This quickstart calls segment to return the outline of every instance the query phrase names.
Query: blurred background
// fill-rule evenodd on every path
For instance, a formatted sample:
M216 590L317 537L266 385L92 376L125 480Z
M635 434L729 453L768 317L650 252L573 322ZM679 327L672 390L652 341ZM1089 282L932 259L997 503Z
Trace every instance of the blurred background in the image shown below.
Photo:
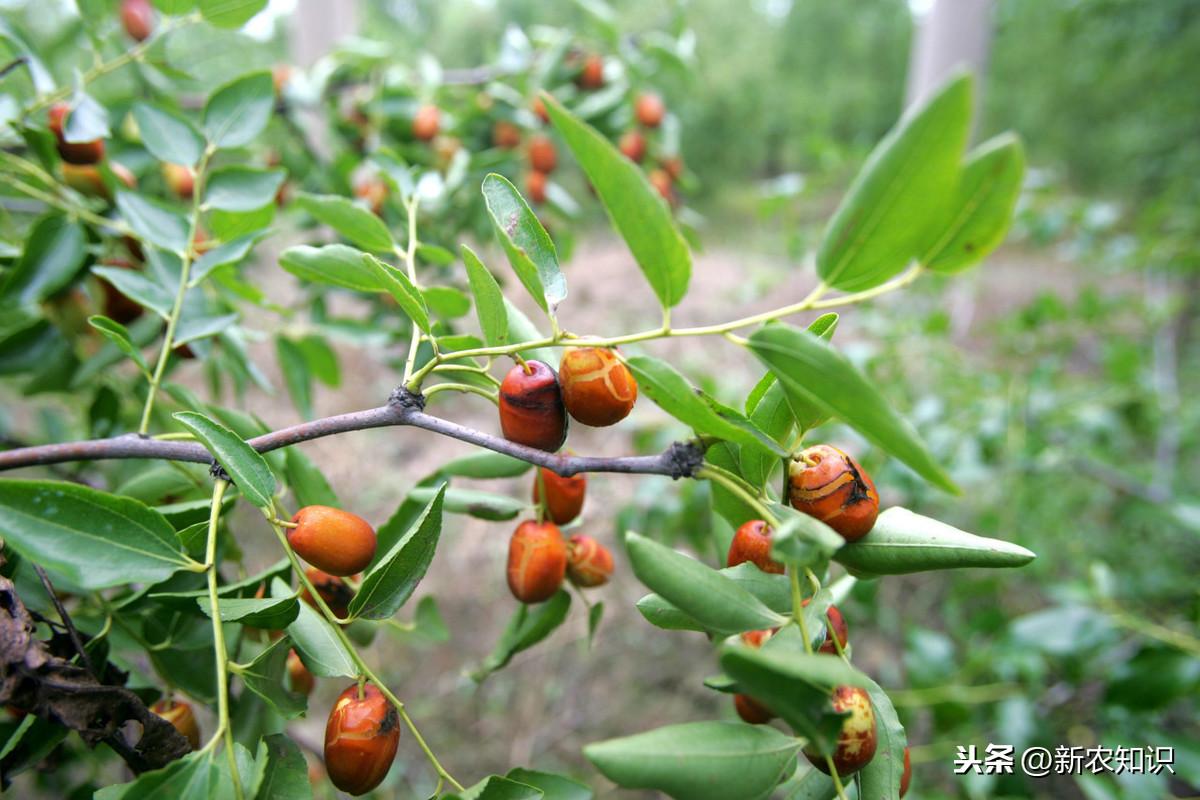
M1014 541L1039 553L1038 561L1020 571L963 571L859 582L845 606L856 662L889 690L909 731L917 798L1155 798L1200 796L1200 423L1200 328L1200 4L1189 0L800 0L545 3L532 0L275 0L240 33L178 41L175 57L214 83L251 65L292 64L300 78L368 54L417 69L469 70L501 61L515 30L567 29L592 50L620 60L627 41L668 51L649 76L677 119L687 201L679 212L698 248L694 285L676 320L681 325L720 321L803 297L816 281L806 255L864 157L907 106L963 62L979 74L977 141L1011 128L1024 140L1030 166L1016 221L1005 245L982 266L953 280L928 277L903 292L842 314L839 345L918 428L965 493L946 497L836 424L813 436L850 447L874 476L886 505L901 504L975 533ZM579 751L587 743L674 722L734 716L728 700L701 685L716 668L703 636L655 630L633 608L644 591L618 558L618 579L596 595L607 610L592 643L581 610L551 638L478 686L463 676L487 654L515 607L502 578L509 524L453 518L421 593L436 595L447 640L381 631L374 654L452 771L480 775L519 764L566 771L593 783L602 797L626 797L593 772ZM598 208L578 191L563 324L577 333L621 334L657 318L656 304ZM725 524L709 512L705 485L595 475L583 527L611 544L621 530L636 529L717 562ZM316 441L304 450L368 519L382 523L413 483L463 447L414 431L384 431ZM1174 776L955 776L951 765L958 745L1174 746ZM375 403L393 385L395 352L361 347L361 340L338 344L342 385L314 394L317 414L335 413ZM646 346L727 402L738 405L759 375L731 346L690 347L674 341ZM682 431L645 401L616 433L576 430L570 445L579 452L610 454L658 450ZM5 0L0 15L14 29L75 42L73 4ZM278 303L297 301L295 282L269 258L299 237L282 234L252 269ZM492 408L471 398L447 401L438 413L488 430L495 422ZM274 428L299 419L280 398L253 389L244 402ZM418 750L403 743L399 797L430 790ZM244 547L264 565L276 559L266 529L247 514ZM251 345L275 386L283 384L267 342ZM322 714L298 725L299 736L319 743ZM312 703L327 703L342 687L321 685ZM15 401L0 416L24 419ZM506 487L523 497L528 480Z

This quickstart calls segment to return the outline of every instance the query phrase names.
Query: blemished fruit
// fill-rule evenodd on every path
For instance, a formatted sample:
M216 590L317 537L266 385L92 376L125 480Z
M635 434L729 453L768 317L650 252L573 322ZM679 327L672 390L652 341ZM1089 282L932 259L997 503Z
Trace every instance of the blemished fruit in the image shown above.
M545 173L534 171L527 173L525 182L526 194L531 201L536 204L540 204L546 202L548 177Z
M572 583L582 588L592 588L606 584L614 571L614 564L611 552L591 536L578 534L571 537L567 545L567 574Z
M557 165L557 152L553 141L545 135L534 135L530 140L528 147L528 160L531 168L535 171L548 175L554 171Z
M548 468L543 467L539 469L540 481L535 477L532 493L532 498L535 503L541 503L541 487L545 488L545 505L549 519L559 525L565 525L578 517L582 509L586 493L587 479L583 473L569 477L560 476Z
M193 194L195 182L195 176L193 170L186 166L170 163L163 163L162 168L163 179L168 189L175 195L181 199L189 201L193 200Z
M326 506L314 505L301 508L291 519L298 527L289 528L287 534L289 545L305 561L331 575L344 577L360 572L370 563L375 554L377 542L375 531L363 518L346 511Z
M646 150L646 141L644 136L640 131L632 130L623 134L620 138L618 144L620 152L632 161L639 163L643 160Z
M193 750L199 749L200 743L200 731L191 705L186 702L169 699L158 700L149 709L155 714L170 722L177 731L187 739Z
M594 90L601 88L605 85L604 68L604 59L598 55L590 55L585 58L577 79L577 85L584 89Z
M52 105L48 112L49 128L56 138L57 149L60 156L64 161L72 164L83 165L95 164L103 159L105 148L104 141L99 139L82 142L68 142L65 138L65 129L70 107L64 103Z
M378 176L359 181L354 187L355 196L365 201L370 210L377 216L382 214L384 204L389 194L388 184Z
M771 538L771 529L763 520L751 520L742 524L734 534L727 556L727 567L732 567L745 562L753 563L762 571L775 574L783 574L785 570L784 565L770 558Z
M289 651L286 663L287 672L291 692L307 696L311 694L315 685L315 677L304 664L294 649Z
M834 767L840 776L850 775L865 767L875 755L877 744L876 718L868 693L862 688L842 685L835 688L831 699L834 710L850 714L844 718L832 758ZM828 774L828 765L824 756L814 749L806 748L804 752L809 761L818 769Z
M147 39L152 35L154 28L154 12L150 0L122 0L120 7L120 19L127 34L136 41L141 42Z
M663 199L673 204L675 200L675 196L672 177L665 170L659 169L654 169L649 172L647 177L651 185Z
M412 123L412 131L415 138L422 141L431 141L438 133L440 129L440 111L437 106L427 104L420 107L414 116Z
M822 444L807 448L794 458L789 467L789 502L796 509L824 522L850 542L856 541L866 535L874 525L879 512L879 498L874 484L855 459L837 448Z
M516 125L511 122L504 120L499 120L493 125L492 136L493 144L497 147L504 149L514 149L520 145L522 138L521 129Z
M903 759L904 765L899 788L899 797L903 798L906 794L909 788L911 782L912 772L910 754L910 750L907 746L904 751L904 757Z
M742 694L734 694L734 707L739 717L745 722L751 724L766 724L774 718L774 714L768 709L749 696Z
M334 576L314 567L309 567L304 574L313 585L317 593L337 618L345 618L348 614L348 607L355 594L352 588L340 577ZM305 587L301 592L301 599L315 609L318 606Z
M358 684L349 687L340 695L331 710L326 727L324 743L325 768L332 783L340 790L356 796L369 792L383 781L391 767L397 751L400 735L399 716L395 708L374 684L363 685L361 697Z
M549 366L537 360L529 360L523 365L514 366L507 374L501 384L499 392L499 414L502 433L507 440L550 452L557 451L566 440L568 421L557 376Z
M826 613L827 622L825 639L819 648L819 652L834 655L838 655L838 649L834 642L834 634L843 651L848 646L848 628L844 618L836 606L830 605ZM809 603L810 599L804 599L801 605L806 607Z
M523 603L530 604L542 602L553 596L562 585L567 570L567 546L559 529L554 523L526 520L517 527L510 540L506 573L509 587L515 598Z
M110 198L111 194L98 167L94 164L74 164L64 160L61 167L64 182L70 187L84 196L93 197Z
M638 96L635 102L635 115L639 123L648 128L656 128L660 126L665 116L665 106L660 96L652 93L645 93Z
M627 417L637 402L637 383L627 366L618 359L614 351L604 348L566 348L560 363L559 382L562 388L563 401L569 414L581 423L596 427L612 425Z

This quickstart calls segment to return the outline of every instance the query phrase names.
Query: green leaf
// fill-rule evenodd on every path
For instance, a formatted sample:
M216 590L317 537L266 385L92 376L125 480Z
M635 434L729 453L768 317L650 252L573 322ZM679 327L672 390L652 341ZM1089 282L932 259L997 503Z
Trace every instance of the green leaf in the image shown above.
M544 797L543 792L538 788L504 777L496 775L492 775L461 792L449 796L446 800L538 800Z
M285 735L280 733L267 735L261 740L259 761L266 757L266 764L261 783L255 796L255 800L312 800L312 785L309 779L307 763L300 748Z
M759 512L751 506L738 494L730 490L724 485L715 481L710 482L711 502L713 510L728 522L734 530L748 520L758 518ZM729 442L716 442L705 451L705 462L740 475L740 469L738 461L741 448L736 444Z
M638 388L669 414L698 432L770 452L772 447L779 447L737 412L699 394L686 378L665 361L648 356L635 356L625 360L638 382Z
M773 372L789 391L847 423L869 440L905 463L928 481L948 491L957 493L958 489L935 461L910 424L893 411L875 387L836 350L809 332L783 324L771 324L755 332L749 339L749 348Z
M216 90L209 98L204 108L203 121L204 132L210 144L218 148L233 148L245 146L254 141L265 128L273 110L275 99L273 79L269 72L261 71L240 77ZM214 7L243 7L247 9L262 5L262 0L208 0L209 11ZM206 9L206 18L213 22Z
M1025 164L1023 149L1020 140L1012 134L1003 134L984 143L968 154L947 218L922 255L919 263L935 272L952 273L964 270L980 262L1002 242L1011 222L1020 193Z
M0 276L0 303L12 307L39 303L70 284L82 267L86 258L86 233L79 223L56 213L39 218L26 237L23 251L14 265Z
M239 28L260 12L267 6L268 0L198 0L202 16L205 20L216 27L231 29Z
M810 400L806 396L791 389L789 385L780 383L794 421L799 430L806 432L828 421L830 416L827 411ZM811 334L827 342L831 341L839 319L837 313L828 313L816 319L807 329Z
M135 500L113 495L81 485L64 482L0 479L0 537L21 555L85 589L93 590L131 583L159 583L190 563L183 553L172 527L160 513Z
M543 790L545 800L592 800L594 794L590 788L565 776L521 768L514 768L507 773L506 777L511 780Z
M174 210L157 202L153 202L133 192L121 190L117 192L116 205L122 217L130 227L137 238L173 253L183 253L187 249L189 237L189 224L183 216Z
M111 341L125 354L136 363L146 377L150 378L150 372L147 364L139 349L134 343L128 329L123 325L106 317L98 315L94 315L88 318L88 323Z
M313 332L302 337L297 343L312 374L324 385L334 388L340 385L341 377L337 354L324 336Z
M718 570L719 574L732 580L755 597L768 608L785 616L791 613L792 604L789 579L783 575L765 573L750 563L744 563L734 567ZM679 630L706 631L703 626L658 594L649 594L637 602L637 609L648 621L660 628Z
M254 660L238 673L246 688L258 695L277 712L287 720L303 715L307 709L307 701L303 696L292 693L285 689L284 679L288 654L292 644L290 640L282 637L260 653ZM267 628L273 630L278 628Z
M213 762L213 751L199 751L190 753L160 769L143 773L131 782L104 787L94 793L95 800L205 800L217 796L219 789L218 769Z
M782 800L834 800L837 796L837 790L830 777L814 767L808 766L781 787L784 792Z
M204 139L192 122L175 112L142 102L137 102L132 110L144 145L154 157L161 161L192 167L199 162L205 146Z
M337 496L320 470L312 460L295 447L286 448L286 463L287 481L295 495L297 505L301 507L312 505L340 506Z
M829 560L846 541L835 531L823 522L806 514L794 512L788 513L781 525L772 534L770 558L799 569L815 566Z
M412 595L433 559L442 528L442 507L446 484L442 484L409 529L367 572L358 591L349 606L350 616L371 619L385 619L394 615Z
M1034 553L1016 544L974 535L900 507L893 507L882 511L870 533L856 542L843 546L834 557L837 561L854 570L871 575L902 574L931 570L975 567L994 568L1011 568L1025 566L1037 557Z
M516 654L535 645L544 639L565 620L571 604L571 596L567 591L561 590L545 603L532 606L521 604L510 620L492 652L471 676L477 682L481 681L488 675L506 666Z
M546 338L531 321L528 317L505 297L504 304L507 316L507 325L509 333L509 340L517 342L533 341ZM523 358L540 360L548 364L553 365L559 361L559 353L551 348L542 348L528 348L519 352Z
M91 272L109 283L122 294L132 299L140 305L153 311L164 320L169 319L174 300L170 293L160 285L139 272L132 270L115 267L96 266L92 268Z
M519 280L542 309L552 316L557 306L567 295L566 281L560 270L556 248L541 223L517 190L506 178L492 172L484 179L482 189L488 211L497 235Z
M199 285L207 278L209 274L220 268L238 263L245 259L253 247L262 237L262 233L252 233L222 244L204 253L193 265L189 282L189 287L194 287Z
M299 615L286 629L304 665L315 675L322 677L356 677L358 671L353 659L329 623L323 616L306 603L299 603ZM274 579L271 586L271 596L276 597L291 597L295 592L281 580Z
M213 172L206 183L205 203L207 207L228 211L253 211L273 202L275 197L287 174L283 169L261 169L244 166L228 166Z
M717 634L727 635L778 626L787 620L768 608L752 594L732 580L696 560L633 532L628 532L626 542L634 573L645 585L701 624L707 630Z
M213 337L225 332L238 323L239 315L235 313L215 316L191 316L185 311L184 318L180 320L174 342L177 347L196 340Z
M817 271L824 283L844 291L860 291L874 287L894 276L923 253L946 216L959 176L959 165L968 137L971 113L971 79L964 73L952 79L925 104L913 110L876 146L828 224L817 253Z
M598 601L588 610L588 643L590 648L593 643L604 613L604 605L603 601Z
M369 211L346 198L334 195L319 195L301 192L296 199L297 203L319 221L333 228L348 240L361 248L375 252L390 253L395 250L396 245L387 227L381 219Z
M472 250L465 243L461 248L471 290L475 300L476 312L485 341L489 347L502 346L508 342L508 317L505 308L503 294L495 278Z
M672 725L636 735L590 744L584 748L584 754L604 775L622 787L658 790L678 800L758 800L766 796L794 763L801 742L770 727L727 722L707 721Z
M321 247L297 246L284 251L279 262L286 271L306 281L360 291L377 292L384 290L375 270L360 250L345 245L335 244Z
M567 111L551 95L543 94L543 100L553 123L577 159L606 209L616 229L622 236L662 305L668 308L677 305L686 294L691 274L691 255L666 203L649 183L641 169L623 156L603 135Z
M469 489L447 489L445 493L445 510L451 513L468 515L480 519L495 521L510 520L530 509L530 503L507 496ZM418 502L427 503L441 491L437 488L418 488L412 490L409 496Z
M907 746L906 733L886 692L868 677L868 690L876 716L877 747L875 757L857 774L861 800L897 800L904 767L904 752Z
M299 612L299 602L295 596L278 598L226 598L219 602L219 615L222 622L237 622L257 628L268 630L280 630L286 627L295 619ZM202 612L211 617L211 609L208 597L197 597L196 601Z
M281 335L277 335L275 340L277 357L289 394L297 410L304 419L313 418L312 399L312 386L307 363L299 347L291 340Z
M198 440L205 446L238 487L242 495L259 508L271 509L276 483L275 478L263 457L235 433L224 426L197 412L185 411L174 413L174 418L195 435Z
M363 259L371 271L373 271L379 283L394 299L408 317L425 333L431 332L431 324L423 296L405 273L386 264L370 254L364 254Z
M443 465L437 472L442 475L478 479L512 478L527 473L533 465L529 463L505 454L481 450L452 460Z
M765 386L760 397L756 398L753 407L747 407L751 422L780 446L786 445L794 423L794 417L787 400L786 391L772 373L768 372L758 386ZM754 487L764 487L773 469L782 462L782 458L755 448L739 448L739 469L734 469Z
M422 287L420 293L427 307L435 314L444 319L456 319L464 316L469 313L471 306L470 296L456 288L448 286L435 286Z

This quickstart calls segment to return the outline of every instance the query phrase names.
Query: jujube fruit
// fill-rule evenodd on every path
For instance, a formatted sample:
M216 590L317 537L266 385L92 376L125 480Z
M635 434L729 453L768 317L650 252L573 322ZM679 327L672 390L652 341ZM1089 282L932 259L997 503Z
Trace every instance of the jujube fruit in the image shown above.
M645 93L638 96L635 102L635 115L639 123L648 128L657 128L663 121L665 114L665 106L660 96L652 93Z
M386 776L396 755L400 735L399 716L395 708L372 683L362 686L361 698L358 685L352 685L340 695L331 710L326 727L324 743L325 768L332 783L339 789L352 795L362 795L377 787Z
M904 764L899 789L899 797L903 798L906 794L909 788L911 782L912 772L910 756L910 749L905 747L903 760Z
M337 618L344 618L348 616L348 607L355 594L352 588L340 577L334 576L314 567L310 567L306 570L305 574L319 596ZM301 599L315 609L319 608L305 586L301 592Z
M860 539L871 530L878 515L879 500L875 485L853 457L834 447L822 444L807 448L794 458L789 467L789 502L796 509L824 522L850 542Z
M546 174L538 171L531 171L526 176L525 182L526 194L531 201L536 204L540 204L545 202L547 197L547 187L548 179Z
M530 359L524 366L516 365L507 373L499 388L499 418L504 437L511 441L551 452L558 450L566 439L568 422L559 383L554 371L545 363Z
M838 712L850 712L844 719L832 757L834 767L840 776L850 775L865 767L875 755L877 744L876 718L868 693L862 688L842 685L835 688L831 699L834 710ZM818 769L828 774L828 765L824 756L814 749L806 748L804 752L809 761Z
M412 123L412 131L415 138L422 141L430 141L437 135L440 129L440 112L437 106L427 104L420 107L414 115Z
M673 204L675 200L675 196L672 177L665 171L661 169L654 169L649 172L647 177L650 183L660 196L669 203Z
M152 35L154 27L154 12L150 0L122 0L120 7L120 18L125 31L130 37L139 42L146 40Z
M100 284L103 295L103 303L104 315L124 325L129 323L141 316L145 311L140 304L123 294L107 281L103 279ZM129 270L138 269L132 262L122 259L110 259L102 263L103 266L114 267Z
M164 699L158 701L151 706L150 710L170 723L182 735L187 739L193 750L199 749L200 743L200 731L191 705L186 702L169 699Z
M195 174L191 168L181 165L167 162L162 164L162 173L164 181L168 189L179 198L188 201L192 201L195 182Z
M552 523L527 520L518 526L510 539L506 574L509 587L514 597L523 603L530 604L545 601L554 595L562 585L567 567L567 547L559 528Z
M619 139L618 146L621 153L631 160L639 163L643 160L646 150L646 143L645 138L640 131L633 130L625 132Z
M771 529L763 520L751 520L742 524L735 533L730 545L727 557L727 567L732 567L745 562L753 563L761 570L768 573L782 574L786 571L784 565L770 558L771 540Z
M547 175L553 172L557 165L557 150L552 140L544 135L536 135L531 138L528 147L528 161L533 170Z
M586 347L582 348L566 348L560 364L559 381L562 388L563 401L569 414L583 424L598 427L613 425L626 417L635 405L637 397L637 383L627 366L619 360L612 350L604 348Z
M768 709L749 696L740 693L734 695L734 707L739 717L745 722L751 724L766 724L774 718L774 714Z
M311 694L315 685L315 678L311 671L306 667L294 649L289 651L286 662L286 666L290 687L292 692L306 696Z
M674 181L678 181L682 175L684 166L681 158L677 156L661 159L660 164L661 169Z
M529 106L533 112L543 124L549 123L550 119L548 111L543 100L539 97L535 97Z
M292 549L305 561L329 574L344 577L360 572L370 563L375 554L377 541L375 531L363 518L346 511L326 506L313 505L302 508L291 519L297 526L288 529L287 538Z
M354 190L355 196L365 201L370 210L377 216L382 214L384 204L389 194L388 184L378 176L355 183Z
M591 536L578 534L572 536L567 545L567 573L572 583L582 588L592 588L606 584L614 571L614 564L611 552Z
M819 652L835 655L839 654L838 649L834 642L834 634L843 651L848 646L848 628L844 618L836 606L831 604L826 613L827 622L825 639L819 648ZM810 599L804 599L801 606L805 607L810 603Z
M592 54L586 57L577 78L577 83L581 88L595 90L603 87L605 83L604 72L604 61L601 56Z
M542 487L545 491L545 505L549 518L558 525L564 525L576 519L580 514L585 500L587 480L583 473L568 477L563 477L543 466L539 471L540 480L535 476L532 493L532 498L535 503L542 502Z
M65 138L65 129L68 115L71 111L70 107L64 103L52 105L48 112L49 128L56 138L57 149L60 156L63 160L72 164L84 165L97 163L103 159L105 147L103 139L99 139L81 142L68 142Z
M504 120L499 120L493 125L492 136L493 144L497 147L504 149L513 149L519 146L521 141L522 136L520 128L511 122Z

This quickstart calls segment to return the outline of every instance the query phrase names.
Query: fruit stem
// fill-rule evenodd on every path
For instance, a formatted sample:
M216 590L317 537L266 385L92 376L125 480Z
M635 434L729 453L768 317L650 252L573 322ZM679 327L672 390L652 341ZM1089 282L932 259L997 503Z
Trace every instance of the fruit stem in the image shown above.
M489 400L494 404L498 404L498 398L497 394L485 388L468 384L456 383L439 383L428 388L424 393L426 400L440 392L451 391L474 394L481 396Z
M825 760L830 776L834 784L839 800L847 800L844 787L835 766L832 755L826 753Z
M408 229L408 236L406 250L398 251L398 255L404 260L408 276L413 285L417 287L417 280L415 259L418 242L417 233L417 225L419 197L415 194L403 204L407 213ZM411 327L409 349L404 372L404 381L408 382L412 377L421 339L421 331L414 320ZM434 357L430 362L436 365L438 358L436 343L433 343L434 351Z
M720 467L706 462L694 475L694 479L706 479L720 484L728 490L736 495L759 514L766 523L773 527L779 527L779 521L757 496L750 485L740 477Z
M212 746L218 738L224 737L225 750L232 776L236 800L243 800L244 796L239 774L229 711L229 691L228 658L222 622L219 611L216 552L218 528L223 496L230 482L219 478L214 484L208 528L205 563L207 576L210 611L212 619L214 647L216 657L218 701L218 728L208 746Z
M181 259L179 285L171 312L155 369L150 381L138 433L143 436L147 433L157 393L162 381L174 343L174 339L189 286L189 278L195 252L195 241L200 222L200 209L205 189L206 173L209 162L216 150L211 143L205 150L195 171L186 245L183 252L178 254Z
M813 654L812 644L804 616L802 592L798 573L794 566L788 568L793 606L792 615L794 620L800 629L806 654Z

